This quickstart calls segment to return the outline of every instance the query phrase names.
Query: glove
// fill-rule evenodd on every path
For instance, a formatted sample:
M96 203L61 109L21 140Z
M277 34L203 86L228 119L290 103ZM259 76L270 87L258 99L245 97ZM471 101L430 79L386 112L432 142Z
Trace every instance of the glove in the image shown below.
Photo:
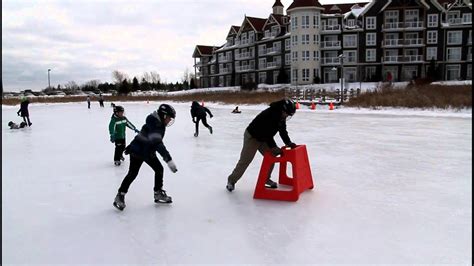
M275 147L271 149L271 151L272 155L276 157L277 156L282 154L281 149L277 147Z
M113 135L110 136L110 140L113 144L114 143L115 139Z
M134 129L135 133L139 133L140 131L138 129Z
M210 115L210 118L213 118L213 115Z
M294 143L290 143L290 144L286 146L289 147L292 149L296 148L298 146Z
M170 169L173 173L176 173L177 172L177 168L175 164L172 160L171 160L167 162L167 164Z

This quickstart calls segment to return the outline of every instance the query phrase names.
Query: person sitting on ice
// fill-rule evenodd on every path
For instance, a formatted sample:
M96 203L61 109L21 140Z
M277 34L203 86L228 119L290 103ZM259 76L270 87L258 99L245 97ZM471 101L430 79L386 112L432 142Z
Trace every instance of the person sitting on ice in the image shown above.
M202 124L207 128L209 129L211 135L212 133L213 135L213 128L209 125L207 123L207 118L206 120L207 113L209 114L212 119L213 115L208 108L205 107L200 105L197 101L193 101L192 104L190 112L191 112L192 120L194 124L195 122L195 132L194 136L198 138L199 132L199 121L202 120Z
M238 108L238 106L236 106L234 110L233 109L232 113L241 113L241 112Z
M8 124L8 125L10 128L11 129L18 129L23 128L27 126L26 122L21 122L19 125L11 121Z
M116 196L113 204L117 209L122 210L125 208L125 196L131 184L137 176L143 162L147 163L154 171L154 199L155 203L171 203L172 199L163 189L163 167L157 157L156 152L160 154L170 169L173 173L177 173L177 168L163 142L165 134L166 128L172 125L176 117L176 113L173 107L167 104L161 104L158 110L147 116L145 124L138 135L134 139L126 149L125 154L130 154L130 164L128 173L123 180Z
M126 136L125 132L127 127L133 130L137 133L140 131L124 116L124 108L121 106L115 106L109 125L110 141L115 144L114 161L115 166L119 166L124 159L123 154L126 144Z
M226 189L230 192L234 190L236 182L240 179L258 151L263 155L266 151L270 151L274 157L282 154L281 149L277 145L274 139L275 134L279 132L281 138L287 147L294 149L297 145L291 141L286 128L286 121L290 119L296 112L296 107L294 102L288 99L284 99L279 101L271 103L269 108L266 109L256 116L246 129L244 134L243 145L240 155L240 158L233 171L228 177ZM277 188L277 183L270 179L273 168L273 164L269 172L265 186L269 188Z

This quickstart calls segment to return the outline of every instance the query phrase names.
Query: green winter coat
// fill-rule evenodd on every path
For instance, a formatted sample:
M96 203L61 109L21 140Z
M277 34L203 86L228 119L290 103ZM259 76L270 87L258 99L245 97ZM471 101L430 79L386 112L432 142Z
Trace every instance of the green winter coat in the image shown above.
M118 115L113 114L110 121L109 126L109 131L111 138L115 140L118 139L125 139L126 137L125 132L125 128L126 126L135 131L136 128L125 116L121 117L116 116Z

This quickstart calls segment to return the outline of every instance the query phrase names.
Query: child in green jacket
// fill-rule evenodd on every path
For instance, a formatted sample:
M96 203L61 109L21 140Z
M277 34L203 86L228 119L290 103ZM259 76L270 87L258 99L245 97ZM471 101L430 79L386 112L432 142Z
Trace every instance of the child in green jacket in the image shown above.
M114 106L114 112L111 118L109 125L110 141L115 144L114 163L118 167L124 159L123 154L126 144L125 126L133 130L137 133L140 132L136 128L124 115L124 108L121 106Z

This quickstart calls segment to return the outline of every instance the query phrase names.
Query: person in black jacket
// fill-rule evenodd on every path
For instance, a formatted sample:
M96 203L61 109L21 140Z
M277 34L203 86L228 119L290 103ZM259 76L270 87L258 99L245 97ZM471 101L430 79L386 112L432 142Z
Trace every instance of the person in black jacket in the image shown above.
M286 127L286 121L290 119L294 114L296 110L295 104L292 100L284 99L270 104L270 107L260 113L249 125L245 131L243 145L239 160L233 171L229 176L226 188L230 192L234 190L236 182L240 179L256 154L257 150L263 155L267 151L271 151L273 156L279 156L282 152L281 150L277 145L274 139L275 134L279 132L280 136L287 147L295 148L297 145L290 140ZM270 169L266 183L266 187L271 188L277 188L277 183L270 179L271 173L273 169L273 164Z
M177 173L177 168L163 142L166 127L173 125L176 114L175 109L167 104L161 104L159 109L146 117L146 122L139 133L125 150L125 154L130 154L130 163L129 170L122 183L115 198L113 205L120 210L125 209L125 196L131 184L135 179L143 162L147 163L155 171L154 188L154 199L156 203L172 203L172 198L166 194L166 191L162 189L163 185L163 168L156 155L156 151L160 154L170 169L173 173Z
M192 101L191 112L192 120L195 124L195 132L194 136L198 138L199 132L199 121L202 120L202 124L209 129L210 133L213 134L213 128L209 125L207 123L206 114L207 112L210 116L211 119L213 116L209 109L205 107L200 105L197 101Z
M30 122L29 115L28 106L30 102L29 101L26 97L22 97L20 105L20 109L18 110L17 115L22 117L24 121L24 122L28 124L28 126L31 126L33 124Z

